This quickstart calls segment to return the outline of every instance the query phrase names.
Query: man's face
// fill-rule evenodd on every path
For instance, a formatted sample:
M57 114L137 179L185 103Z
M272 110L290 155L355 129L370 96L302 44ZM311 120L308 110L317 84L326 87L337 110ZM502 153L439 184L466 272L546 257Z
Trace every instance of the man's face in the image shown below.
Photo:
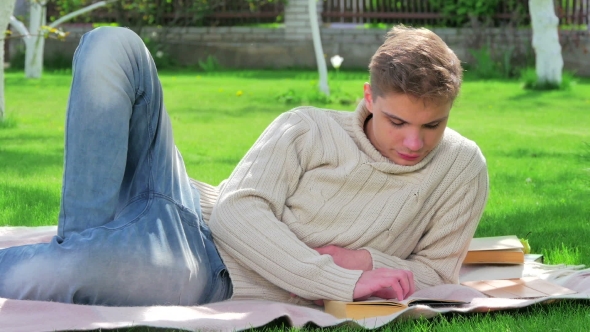
M415 165L428 155L437 145L441 139L445 130L452 104L448 103L442 104L434 102L426 103L422 100L406 94L391 93L383 97L378 97L373 101L370 84L364 84L364 97L366 106L373 116L365 125L365 133L375 148L384 156L396 164L407 166Z

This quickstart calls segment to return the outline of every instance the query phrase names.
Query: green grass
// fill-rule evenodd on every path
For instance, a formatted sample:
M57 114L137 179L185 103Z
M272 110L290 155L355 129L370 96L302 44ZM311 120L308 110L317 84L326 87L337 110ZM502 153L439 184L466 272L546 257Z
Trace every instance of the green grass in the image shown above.
M515 234L521 237L528 236L533 252L544 254L549 263L590 264L590 85L590 80L580 80L569 89L543 92L522 90L518 81L483 81L467 80L452 112L449 126L478 143L488 162L491 189L488 204L476 235L481 236ZM233 168L262 131L277 115L294 106L277 101L277 96L284 95L290 90L301 103L317 103L313 90L317 74L301 71L243 71L206 73L167 72L162 75L167 110L172 118L176 142L183 155L189 174L193 177L216 185L229 175ZM71 77L67 74L45 74L42 80L25 80L20 73L8 73L6 79L6 96L8 124L0 126L0 225L55 225L57 219L63 162L64 114ZM384 330L439 331L455 330L478 331L521 331L555 329L567 331L585 330L590 323L590 307L586 301L538 306L519 311L488 314L443 316L435 319L404 322L390 325ZM339 93L349 99L362 98L362 85L367 79L366 72L341 72L337 84ZM321 105L330 108L354 110L355 104L344 105L337 104Z

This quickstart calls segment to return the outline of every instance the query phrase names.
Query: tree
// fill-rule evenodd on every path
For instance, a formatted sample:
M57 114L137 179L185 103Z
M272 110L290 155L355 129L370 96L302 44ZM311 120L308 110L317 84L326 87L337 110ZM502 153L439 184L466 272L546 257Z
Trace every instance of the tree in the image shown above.
M319 88L321 92L328 96L330 95L330 91L328 83L328 79L326 62L324 58L324 54L321 41L318 21L316 0L308 0L308 13L310 21L313 42L316 60L318 68L319 78Z
M6 31L9 21L14 9L15 0L4 0L0 2L0 31ZM5 41L3 37L2 40L0 54L0 121L4 120L5 105L4 94L4 43Z
M559 87L562 79L563 59L561 52L561 46L559 42L558 26L559 20L555 13L554 4L553 0L529 0L529 9L531 18L533 34L532 43L536 56L537 87Z
M25 76L28 78L40 78L43 70L43 58L45 42L45 38L49 32L57 33L57 36L64 36L64 33L55 29L61 24L80 15L98 8L102 7L115 0L100 1L87 6L63 16L48 25L46 21L46 6L49 0L30 0L29 24L28 29L23 23L13 16L11 17L10 22L14 30L18 31L23 39L25 44Z

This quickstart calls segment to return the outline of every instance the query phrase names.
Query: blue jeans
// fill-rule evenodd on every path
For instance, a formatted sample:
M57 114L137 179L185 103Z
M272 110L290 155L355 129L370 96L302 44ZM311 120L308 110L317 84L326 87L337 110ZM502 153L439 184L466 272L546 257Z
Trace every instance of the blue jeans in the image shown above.
M73 79L67 114L63 184L57 236L49 243L20 246L0 250L0 296L5 298L119 306L168 305L196 305L225 300L231 296L231 282L201 214L198 190L191 186L182 158L174 144L170 121L163 104L163 94L153 61L142 41L133 31L123 28L99 28L84 35L74 57Z

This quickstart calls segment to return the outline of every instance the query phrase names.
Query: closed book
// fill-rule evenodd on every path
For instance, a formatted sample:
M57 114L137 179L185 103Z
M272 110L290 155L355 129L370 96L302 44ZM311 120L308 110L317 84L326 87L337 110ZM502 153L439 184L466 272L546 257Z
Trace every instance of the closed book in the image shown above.
M524 257L523 246L519 239L513 235L503 236L473 238L471 241L468 252L462 264L523 264L525 260Z
M414 298L402 301L378 299L371 299L363 301L348 302L324 300L324 311L338 318L363 319L390 315L398 312L412 306L423 305L433 307L456 306L470 303L464 301L437 299Z
M463 264L460 270L459 277L459 282L474 281L497 279L511 279L523 277L524 268L524 264Z
M475 281L495 279L499 280L504 279L510 279L521 278L525 276L525 265L528 263L543 263L543 255L539 254L525 254L524 256L525 264L462 264L459 274L459 282Z

